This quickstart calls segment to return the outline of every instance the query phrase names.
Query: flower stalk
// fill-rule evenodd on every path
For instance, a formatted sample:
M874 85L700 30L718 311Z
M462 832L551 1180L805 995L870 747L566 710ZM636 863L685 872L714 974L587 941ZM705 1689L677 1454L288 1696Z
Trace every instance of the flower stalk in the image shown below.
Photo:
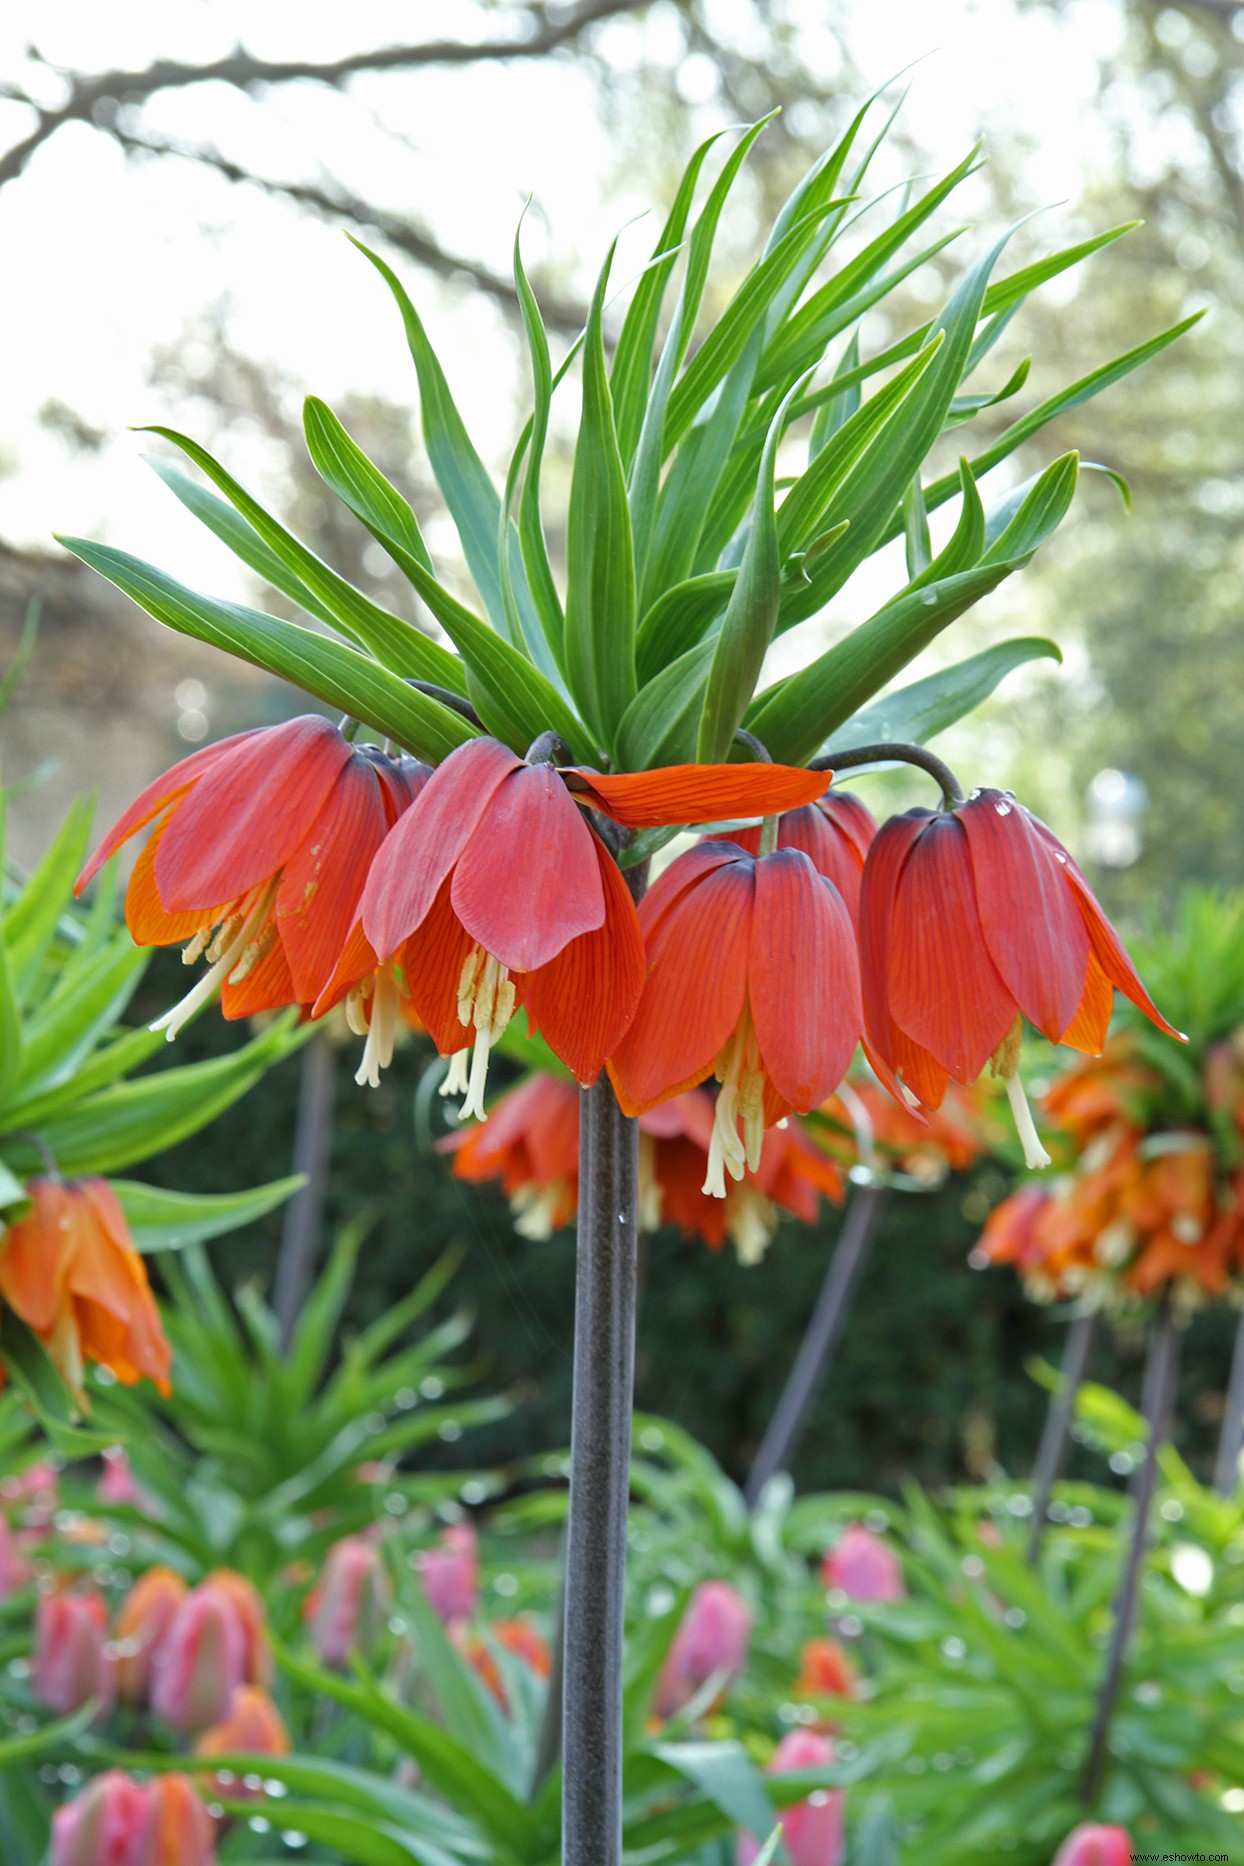
M835 1354L850 1308L856 1287L884 1209L887 1189L879 1183L857 1187L852 1196L838 1243L825 1276L817 1302L781 1396L746 1480L744 1495L749 1509L755 1508L770 1478L788 1466L799 1441L811 1402Z
M1145 1380L1145 1421L1148 1428L1146 1450L1135 1490L1131 1540L1115 1603L1113 1628L1090 1738L1087 1761L1081 1787L1081 1798L1087 1807L1096 1802L1107 1760L1109 1731L1122 1680L1123 1668L1135 1616L1161 1449L1169 1428L1177 1377L1181 1329L1169 1298L1162 1304L1151 1340Z
M1078 1392L1083 1382L1095 1339L1098 1321L1097 1312L1092 1311L1078 1317L1071 1323L1065 1348L1059 1386L1048 1411L1033 1472L1034 1505L1032 1526L1026 1556L1028 1566L1035 1566L1042 1540L1053 1488L1062 1471Z
M937 782L942 791L946 808L952 808L965 802L965 794L955 774L945 762L922 746L901 742L881 742L830 754L810 761L809 768L814 770L827 769L835 773L874 764L899 762L906 763L923 770Z
M582 1092L570 1490L564 1581L563 1732L563 1866L620 1866L622 1842L622 1682L625 1563L634 1364L638 1247L638 1121L623 1114L607 1075ZM633 870L627 877L633 892L643 891L643 870Z
M1242 1315L1237 1330L1223 1420L1215 1462L1213 1480L1214 1489L1222 1496L1233 1496L1239 1480L1240 1455L1244 1445L1244 1315Z

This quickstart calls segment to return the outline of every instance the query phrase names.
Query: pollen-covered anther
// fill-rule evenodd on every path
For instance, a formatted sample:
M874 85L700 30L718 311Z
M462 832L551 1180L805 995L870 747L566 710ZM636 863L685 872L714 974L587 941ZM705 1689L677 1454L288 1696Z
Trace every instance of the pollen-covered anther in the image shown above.
M235 943L244 925L244 915L237 911L225 913L215 934L206 948L206 956L211 964L216 964Z
M483 1099L486 1085L489 1053L512 1019L516 1005L516 990L507 967L476 943L463 962L457 987L457 1015L464 1028L476 1030L472 1051L455 1051L441 1092L445 1096L462 1093L465 1097L458 1116L487 1119Z
M186 1022L211 999L241 964L250 947L259 945L268 928L279 879L274 877L259 890L243 901L241 908L228 914L206 951L211 967L178 1003L151 1025L151 1030L163 1030L168 1041L173 1041ZM261 956L258 952L246 970L251 969ZM273 944L277 934L273 926Z
M229 975L229 983L236 985L244 981L273 949L278 939L277 927L271 922L245 948L239 961Z
M759 1164L764 1132L764 1100L765 1076L749 1005L745 1004L737 1027L718 1058L714 1072L722 1085L717 1101L710 1143L706 1176L702 1190L707 1196L726 1197L725 1170L736 1180L741 1180L748 1165L754 1172ZM743 1131L742 1139L738 1132L741 1120Z

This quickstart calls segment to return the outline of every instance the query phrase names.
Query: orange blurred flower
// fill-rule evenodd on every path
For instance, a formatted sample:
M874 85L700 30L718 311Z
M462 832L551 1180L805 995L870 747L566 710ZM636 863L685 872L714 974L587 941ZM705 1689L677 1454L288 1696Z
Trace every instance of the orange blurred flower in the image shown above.
M105 1180L92 1178L64 1183L49 1179L32 1179L27 1189L35 1210L0 1234L0 1297L40 1338L74 1394L84 1402L83 1381L86 1362L102 1364L127 1386L149 1377L165 1395L170 1391L171 1349L163 1332L144 1263L134 1244L116 1195Z

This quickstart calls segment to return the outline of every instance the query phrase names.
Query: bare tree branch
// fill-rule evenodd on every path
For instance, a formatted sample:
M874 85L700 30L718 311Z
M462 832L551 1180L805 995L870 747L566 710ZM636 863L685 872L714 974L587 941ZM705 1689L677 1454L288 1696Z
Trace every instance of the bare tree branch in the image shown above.
M606 18L642 9L649 0L586 0L562 17L544 8L532 8L535 29L526 37L465 42L443 41L383 47L324 62L302 60L266 61L241 51L202 65L160 59L142 71L113 71L90 77L70 75L67 101L52 109L44 108L14 83L0 84L0 95L28 104L38 114L34 130L0 157L0 187L20 175L38 148L68 122L94 123L97 113L109 106L138 103L162 90L219 81L243 90L302 80L336 86L355 74L540 58L576 40L587 28Z
M467 275L482 292L517 314L520 303L512 281L477 261L445 251L431 235L405 221L389 215L359 197L306 182L280 181L256 174L209 146L185 146L114 129L111 133L126 152L184 159L209 167L235 183L249 183L335 219L373 230L390 244L439 276ZM583 330L587 308L541 293L541 312L547 326L574 338Z

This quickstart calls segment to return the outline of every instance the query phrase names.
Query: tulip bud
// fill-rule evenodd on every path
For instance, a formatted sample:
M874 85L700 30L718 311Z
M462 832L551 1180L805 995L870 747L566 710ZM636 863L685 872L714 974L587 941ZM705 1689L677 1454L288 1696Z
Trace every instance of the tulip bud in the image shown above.
M751 1612L739 1594L726 1582L716 1580L703 1583L695 1590L666 1659L657 1688L655 1707L657 1716L666 1719L685 1707L714 1675L721 1674L725 1683L741 1672L746 1661L752 1618Z
M845 1856L844 1829L844 1795L842 1790L817 1790L805 1801L783 1810L781 1817L783 1842L793 1866L839 1866ZM834 1760L833 1744L827 1739L809 1731L793 1731L782 1740L766 1772L776 1775L820 1767ZM737 1866L751 1866L760 1851L759 1843L747 1835L740 1836L736 1853Z
M443 1531L439 1546L421 1551L415 1559L420 1581L431 1605L444 1623L469 1618L475 1609L479 1588L479 1563L477 1537L471 1524L455 1524Z
M5 1516L0 1512L0 1603L27 1585L31 1578L32 1571L28 1563L22 1558Z
M103 1471L96 1487L95 1495L98 1502L105 1505L140 1507L144 1501L144 1494L133 1473L128 1456L124 1448L117 1446L105 1450L102 1455Z
M1052 1862L1052 1866L1131 1866L1132 1848L1128 1834L1122 1827L1087 1823L1078 1827L1068 1836Z
M183 1774L170 1774L156 1778L151 1787L155 1819L148 1851L140 1856L139 1866L217 1866L214 1822L189 1778Z
M898 1557L888 1545L861 1524L852 1524L845 1529L838 1542L824 1557L821 1573L823 1583L827 1588L839 1590L858 1602L891 1601L905 1597L906 1590Z
M73 1801L56 1811L52 1820L50 1866L148 1866L155 1813L150 1789L117 1770L96 1776Z
M194 1746L194 1755L206 1758L238 1754L279 1756L289 1754L292 1746L286 1725L268 1693L259 1687L244 1685L235 1692L226 1719L203 1733ZM227 1782L218 1776L217 1784L222 1794L245 1799L264 1796L262 1787L249 1789L245 1783Z
M145 1704L149 1695L155 1655L166 1637L180 1605L188 1591L186 1582L170 1568L157 1566L142 1575L123 1600L116 1617L115 1630L118 1693L123 1702L133 1705Z
M37 1608L33 1682L35 1695L44 1706L62 1716L75 1711L94 1699L99 1703L98 1719L106 1717L115 1701L117 1679L114 1661L107 1648L108 1618L104 1603L98 1595L66 1592L42 1597Z
M151 1704L157 1715L179 1730L201 1730L224 1720L235 1691L246 1679L247 1644L245 1630L231 1596L214 1581L208 1581L190 1591L181 1603L153 1658L150 1689Z
M254 1585L243 1576L229 1569L213 1571L207 1578L207 1584L219 1589L230 1599L241 1625L245 1642L245 1663L244 1682L268 1689L272 1684L273 1664L267 1636L265 1608L262 1599Z
M368 1651L387 1616L391 1589L383 1558L376 1546L354 1535L331 1546L318 1585L305 1603L311 1642L322 1662L336 1669L347 1670L352 1650Z

